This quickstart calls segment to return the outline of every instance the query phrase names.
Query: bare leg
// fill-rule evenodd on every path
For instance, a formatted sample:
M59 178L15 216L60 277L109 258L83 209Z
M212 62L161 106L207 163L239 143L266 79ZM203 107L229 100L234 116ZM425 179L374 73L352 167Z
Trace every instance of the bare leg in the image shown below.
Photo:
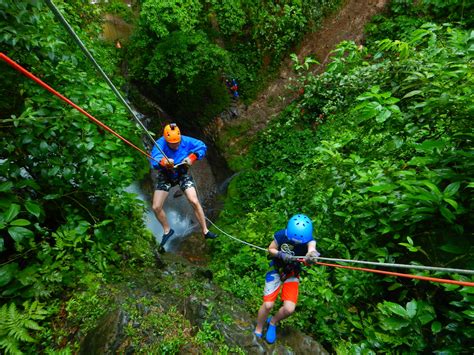
M153 201L152 208L154 212L156 217L162 226L164 231L164 234L166 234L170 231L170 227L165 213L163 207L165 201L169 193L166 191L159 190L155 190L153 197Z
M282 306L279 310L272 318L270 324L275 325L282 320L288 317L294 312L296 305L296 304L290 301L284 301L283 305Z
M263 302L263 303L259 310L257 320L257 324L255 330L256 333L258 333L262 334L264 324L270 312L274 305L274 302Z
M198 199L196 190L194 187L190 187L185 190L184 193L194 210L194 213L199 224L200 224L203 235L204 235L209 231L206 224L205 215L202 207Z

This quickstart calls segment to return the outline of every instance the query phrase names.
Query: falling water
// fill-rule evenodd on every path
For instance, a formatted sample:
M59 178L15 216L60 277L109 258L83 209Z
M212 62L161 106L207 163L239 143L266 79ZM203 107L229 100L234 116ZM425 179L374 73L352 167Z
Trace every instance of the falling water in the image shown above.
M170 225L175 231L174 235L165 246L165 251L173 251L173 246L176 245L179 240L184 238L191 233L194 232L197 225L194 220L194 215L192 209L184 196L178 197L173 197L178 188L174 187L170 192L169 196L165 203L164 208L166 214ZM152 233L155 236L157 243L161 243L161 238L163 234L163 228L156 218L151 205L151 194L145 194L138 182L135 182L126 189L126 191L137 195L137 199L142 200L146 208L144 219L146 226Z

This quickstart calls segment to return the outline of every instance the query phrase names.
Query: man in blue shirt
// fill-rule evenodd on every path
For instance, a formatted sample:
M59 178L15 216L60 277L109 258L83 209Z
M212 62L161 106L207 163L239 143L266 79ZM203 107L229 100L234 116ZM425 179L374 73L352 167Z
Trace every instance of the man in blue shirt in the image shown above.
M274 235L274 239L270 244L268 248L269 256L272 260L270 264L274 268L266 273L263 303L258 313L257 324L254 333L257 337L262 337L265 320L267 320L268 327L265 339L269 343L274 343L276 340L276 334L277 324L282 320L290 316L294 311L298 300L299 280L299 275L301 271L301 262L295 260L294 256L299 256L305 259L305 263L310 264L315 263L319 254L316 250L316 242L313 238L312 234L313 230L311 220L305 214L297 214L290 218L287 224L287 228L277 231ZM274 305L280 291L282 291L281 298L283 302L282 306L273 317L267 318Z
M166 199L172 186L179 185L185 195L193 208L197 220L201 227L202 232L206 239L215 239L217 235L208 230L203 209L198 199L194 181L192 177L188 172L189 167L197 160L201 160L205 156L207 148L203 142L197 139L182 135L177 125L172 123L164 127L163 136L158 139L151 153L153 160L150 159L151 166L158 171L156 181L152 207L157 218L164 230L160 246L163 247L169 238L174 234L174 230L170 228L163 206ZM161 152L156 146L160 146Z

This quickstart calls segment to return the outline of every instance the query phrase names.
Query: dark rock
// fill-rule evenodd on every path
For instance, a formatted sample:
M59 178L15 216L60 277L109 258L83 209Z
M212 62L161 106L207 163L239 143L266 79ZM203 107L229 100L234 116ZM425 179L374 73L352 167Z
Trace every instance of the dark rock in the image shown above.
M223 343L231 348L237 347L250 354L327 354L326 350L312 338L292 328L283 326L278 328L278 340L273 346L253 334L257 314L248 314L243 301L232 296L212 283L212 271L199 267L179 258L177 255L165 254L162 259L166 262L166 268L159 271L152 269L129 275L114 295L116 300L117 310L110 312L99 321L97 326L81 342L79 354L133 353L138 350L135 345L137 341L144 346L149 346L157 350L164 339L163 331L168 325L154 322L162 315L177 313L191 325L185 332L192 339L200 330L212 328L212 331L218 331L219 337L214 338L217 343L213 344L211 339L205 346L210 352L218 352ZM202 354L202 348L196 348L196 343L192 345L183 345L178 351L183 354ZM133 341L124 329L128 322L135 331ZM160 282L159 292L153 291ZM128 312L134 313L132 318Z
M119 309L117 309L105 315L99 322L98 326L87 334L80 346L79 355L88 355L103 354L119 347L124 333L123 329L128 320L123 311Z

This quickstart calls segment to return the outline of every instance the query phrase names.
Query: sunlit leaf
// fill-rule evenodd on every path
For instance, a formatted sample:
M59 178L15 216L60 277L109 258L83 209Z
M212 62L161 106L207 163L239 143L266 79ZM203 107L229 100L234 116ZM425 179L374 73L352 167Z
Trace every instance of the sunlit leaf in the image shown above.
M12 227L8 229L8 232L13 239L17 242L21 242L24 238L32 238L34 235L32 231L23 227Z
M5 222L9 222L12 220L19 214L20 210L20 206L17 204L11 204L9 208L4 214L4 218Z

